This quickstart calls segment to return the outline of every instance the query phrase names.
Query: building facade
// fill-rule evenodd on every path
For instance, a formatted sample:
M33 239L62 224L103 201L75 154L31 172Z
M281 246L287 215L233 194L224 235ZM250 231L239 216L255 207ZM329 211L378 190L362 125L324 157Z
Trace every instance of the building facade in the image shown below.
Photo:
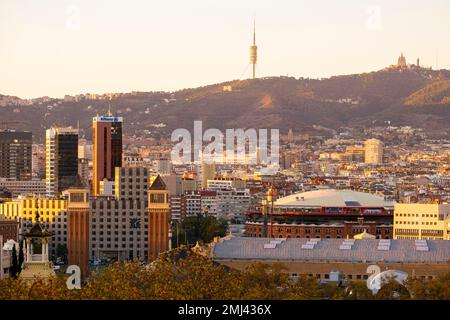
M28 196L45 197L46 193L46 180L13 180L4 178L0 178L0 188L3 187L10 191L13 198L20 196Z
M60 199L36 198L23 198L21 199L15 199L0 204L0 215L7 219L13 220L19 222L19 233L23 233L25 229L31 227L36 221L36 212L38 212L40 223L47 229L53 231L55 235L50 239L49 246L49 256L52 258L56 258L58 247L63 248L67 248L67 201Z
M104 117L94 117L93 122L93 195L96 196L100 194L100 181L106 180L114 180L114 167L122 167L122 154L123 150L122 141L122 117L113 117L111 115Z
M77 183L78 175L78 130L70 128L63 128L53 127L46 130L46 183L47 197L58 197L61 192Z
M408 203L399 203L395 205L394 212L394 239L434 240L450 240L450 204L430 204Z
M30 180L32 176L32 132L6 131L0 131L0 178L6 178L14 180Z
M383 154L384 146L383 142L377 139L370 139L365 141L365 163L367 164L378 165L383 163Z
M85 278L89 273L89 246L90 228L89 191L85 189L70 189L66 191L68 197L67 204L68 231L67 229L68 237L68 265L77 265L81 268L82 277Z
M89 259L96 259L108 258L120 260L131 259L137 259L146 261L148 256L148 215L147 200L120 200L113 197L97 197L90 200L90 221L89 228L90 232L89 247Z
M148 230L148 260L150 262L156 259L160 253L170 250L170 220L169 193L163 179L158 175L151 185L148 192L148 223L149 221Z

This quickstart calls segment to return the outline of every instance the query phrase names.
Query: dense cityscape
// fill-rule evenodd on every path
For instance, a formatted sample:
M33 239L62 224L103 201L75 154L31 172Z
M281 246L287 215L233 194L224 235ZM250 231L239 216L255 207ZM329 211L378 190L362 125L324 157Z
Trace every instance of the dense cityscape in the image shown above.
M425 66L419 57L410 64L403 53L378 71L316 79L290 76L260 77L255 23L253 19L248 78L193 88L170 91L65 94L59 97L20 98L12 95L0 95L0 300L420 300L450 300L450 138L449 134L450 70ZM191 309L195 315L211 310ZM188 304L179 314L190 314Z

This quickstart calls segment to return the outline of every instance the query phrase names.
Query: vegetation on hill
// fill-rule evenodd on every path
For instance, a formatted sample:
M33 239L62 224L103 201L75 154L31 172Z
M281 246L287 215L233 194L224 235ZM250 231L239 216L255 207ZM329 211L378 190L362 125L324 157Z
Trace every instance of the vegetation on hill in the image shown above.
M310 129L314 124L334 129L344 126L366 125L376 122L390 121L392 125L409 125L437 131L448 128L450 120L450 71L446 70L434 71L426 69L396 70L387 69L375 72L332 77L327 79L314 79L286 77L275 77L233 81L172 92L142 92L125 94L112 100L82 100L77 102L54 99L44 102L37 102L31 105L12 105L0 107L0 119L7 122L17 122L7 126L22 129L32 130L37 138L43 141L44 129L56 124L77 126L79 122L82 135L90 139L92 132L92 116L106 114L109 103L114 114L125 117L124 128L126 134L144 137L157 136L170 137L171 132L178 127L193 130L193 120L202 120L204 128L281 128L282 133L292 127L296 131Z

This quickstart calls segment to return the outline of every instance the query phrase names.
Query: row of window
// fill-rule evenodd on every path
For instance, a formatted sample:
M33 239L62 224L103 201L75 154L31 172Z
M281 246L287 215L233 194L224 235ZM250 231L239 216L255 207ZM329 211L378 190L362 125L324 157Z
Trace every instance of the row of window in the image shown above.
M398 224L402 224L415 225L437 225L437 222L430 222L426 221L426 222L423 221L419 223L419 221L397 221Z
M423 219L424 217L431 218L437 218L437 214L420 214L422 215L416 214L408 214L396 213L395 216L398 217L417 217L421 216Z
M92 231L92 235L95 236L97 235L97 233L94 229L94 231ZM130 236L135 234L134 233L133 231L129 231L129 233L128 233ZM99 231L99 235L103 235L105 233L102 231L103 230ZM106 233L107 235L111 235L111 231L107 231ZM126 235L126 231L122 231L121 235ZM138 232L137 230L136 235L140 235L141 234L139 230ZM117 235L120 233L117 231L115 231L114 234Z
M98 248L94 242L92 245L93 250L95 248L103 249L106 248L112 248L110 247L118 248L119 246L117 243L112 246L111 243L105 243L107 244L100 243ZM134 247L133 243L129 243L128 245L124 243L122 243L121 247L124 248L134 248ZM136 248L140 249L140 243L137 243ZM147 247L147 244L144 244L144 247Z

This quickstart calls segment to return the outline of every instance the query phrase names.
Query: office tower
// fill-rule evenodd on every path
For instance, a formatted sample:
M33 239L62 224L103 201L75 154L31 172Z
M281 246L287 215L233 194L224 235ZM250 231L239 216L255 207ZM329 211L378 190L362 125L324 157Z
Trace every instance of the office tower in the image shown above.
M207 188L207 184L208 180L214 180L216 172L215 163L210 163L202 162L201 171L202 169L202 189L206 190Z
M408 203L397 203L394 207L394 239L435 240L450 240L450 204L430 204Z
M148 258L150 262L156 259L160 253L164 252L169 250L169 243L170 239L169 234L170 231L169 226L169 216L170 212L169 205L169 193L163 179L158 175L151 185L148 192Z
M78 265L80 268L82 277L85 278L88 274L89 258L90 218L89 190L84 189L72 188L67 190L68 199L67 204L67 216L68 220L67 222L68 228L67 232L68 236L68 265Z
M105 117L94 117L93 120L93 195L96 196L100 194L100 182L105 179L110 180L114 179L114 167L122 167L122 117L112 117L110 113Z
M30 180L32 176L32 132L4 131L0 131L0 177L17 180Z
M71 128L72 127L64 128L52 127L46 131L46 188L48 197L57 197L63 191L76 184L78 177L78 130Z
M384 146L383 142L377 139L370 139L365 141L365 163L368 164L372 164L376 165L384 163L383 162L383 150Z
M115 184L114 191L116 199L123 200L130 200L147 201L148 199L149 173L147 168L141 167L135 167L123 168L115 167Z

